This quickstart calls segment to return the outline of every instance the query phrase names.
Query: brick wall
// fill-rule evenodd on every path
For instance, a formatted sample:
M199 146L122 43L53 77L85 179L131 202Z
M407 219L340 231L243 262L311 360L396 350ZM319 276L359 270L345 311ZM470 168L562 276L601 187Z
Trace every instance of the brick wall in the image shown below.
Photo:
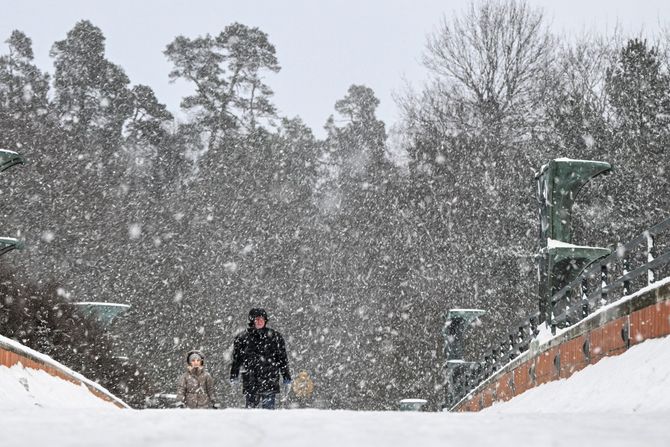
M478 411L500 401L506 401L538 385L560 379L566 378L589 365L594 364L604 357L622 354L630 347L647 339L663 337L670 335L670 283L627 300L577 324L532 352L527 350L520 359L511 363L486 381L455 406L451 411Z
M54 361L50 362L45 361L36 356L31 355L29 349L24 352L11 345L0 343L0 365L11 367L19 363L24 367L44 371L53 376L70 382L76 385L85 385L92 394L101 399L110 402L120 408L129 408L125 403L111 394L100 389L84 380L77 378L65 367L59 367L58 363Z

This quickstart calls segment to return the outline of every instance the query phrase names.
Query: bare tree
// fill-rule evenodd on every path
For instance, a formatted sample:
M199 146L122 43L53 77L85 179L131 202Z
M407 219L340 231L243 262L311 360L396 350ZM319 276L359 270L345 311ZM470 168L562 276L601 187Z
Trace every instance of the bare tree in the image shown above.
M495 130L506 124L518 130L523 130L524 124L530 122L541 113L547 84L553 82L549 69L553 62L554 39L545 28L542 12L530 9L524 2L509 1L503 2L486 1L472 4L463 16L456 16L450 20L444 17L438 31L428 36L427 51L423 58L424 65L433 72L443 84L439 90L464 113L474 120L472 124L482 129Z
M557 67L559 75L560 89L564 91L576 92L593 105L599 113L605 116L608 111L607 95L605 91L606 75L607 68L614 62L617 50L624 45L620 29L616 28L611 36L599 36L587 34L579 38L574 44L565 46L559 53Z
M564 44L557 52L556 62L553 67L555 83L552 87L550 95L546 102L546 125L539 133L543 134L543 141L553 148L552 153L573 157L595 157L599 147L608 145L610 131L607 130L612 117L611 109L605 89L607 69L613 61L617 50L613 42L617 39L618 33L606 38L590 34L585 34Z

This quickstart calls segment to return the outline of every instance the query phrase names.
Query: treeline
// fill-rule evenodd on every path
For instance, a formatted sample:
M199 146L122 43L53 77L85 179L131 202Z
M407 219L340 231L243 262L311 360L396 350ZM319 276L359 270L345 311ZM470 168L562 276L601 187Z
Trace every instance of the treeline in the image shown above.
M403 133L409 141L410 178L424 189L415 199L429 210L422 225L438 243L421 244L426 259L447 264L449 307L476 307L489 311L482 328L471 331L471 355L482 353L494 334L502 337L511 323L537 309L537 287L536 260L539 229L534 175L547 160L562 157L608 161L614 168L614 175L587 184L574 209L574 243L615 248L670 215L668 188L670 85L667 35L651 42L641 37L625 38L619 32L611 36L587 35L581 38L560 38L549 32L541 10L531 8L524 2L484 2L473 4L459 16L443 20L437 31L429 35L423 61L432 75L422 89L407 92L400 100L405 116Z
M16 266L22 281L58 282L74 300L124 302L133 306L110 330L117 338L116 353L138 361L151 379L146 389L172 392L187 349L202 348L216 379L225 384L233 335L244 327L249 307L264 306L270 314L270 323L286 335L292 370L306 369L314 379L323 405L329 408L394 409L401 398L424 397L437 409L442 401L442 326L449 307L480 307L490 312L470 349L474 354L512 322L535 309L537 230L534 173L547 160L561 156L609 161L617 173L587 187L576 210L576 242L607 246L630 238L668 215L667 147L670 89L665 41L587 38L571 44L549 34L540 12L518 2L483 2L443 24L429 38L423 61L433 74L423 87L400 94L403 121L390 130L374 115L379 102L371 88L353 84L337 103L321 140L298 118L278 117L265 78L280 69L274 46L263 31L234 23L215 36L176 37L163 52L174 67L168 76L190 83L194 93L181 101L189 119L175 120L147 86L132 85L122 68L105 58L103 31L84 20L53 45L54 74L43 73L33 64L30 38L15 30L7 41L10 52L0 58L0 145L21 152L30 162L1 175L5 232L25 239L28 249L2 257ZM237 397L221 386L223 402L237 405ZM395 162L399 153L408 163Z

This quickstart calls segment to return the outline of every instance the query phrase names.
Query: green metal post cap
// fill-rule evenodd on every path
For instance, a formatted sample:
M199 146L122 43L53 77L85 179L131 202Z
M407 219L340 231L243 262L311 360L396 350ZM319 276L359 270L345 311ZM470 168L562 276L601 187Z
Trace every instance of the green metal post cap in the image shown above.
M109 325L117 316L130 308L130 305L125 304L101 302L75 302L70 304L75 306L81 310L84 315L96 317L95 318L104 325Z
M17 249L24 249L24 243L18 239L6 237L0 237L0 256L12 250Z
M0 149L0 172L1 172L17 164L25 164L25 159L21 155L16 152L3 149Z
M446 320L448 322L456 318L462 318L466 325L478 318L480 316L486 313L486 310L476 309L450 309L447 314Z
M541 205L541 242L545 243L546 239L552 239L567 243L571 243L571 235L572 207L577 196L582 187L592 178L612 170L611 165L607 162L558 158L543 166L536 176L538 183L538 199Z
M612 252L610 249L599 247L579 246L561 243L561 245L551 245L553 241L550 240L548 247L541 250L541 252L546 252L549 256L551 264L556 265L566 260L582 259L587 260L589 264L593 261L608 255Z

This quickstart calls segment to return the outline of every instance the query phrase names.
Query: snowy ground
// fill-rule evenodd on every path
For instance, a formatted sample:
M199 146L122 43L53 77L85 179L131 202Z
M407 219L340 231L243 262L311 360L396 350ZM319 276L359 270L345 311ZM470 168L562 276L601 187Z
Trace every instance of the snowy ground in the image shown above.
M50 408L61 409L66 408L85 409L100 409L107 408L116 409L116 406L93 395L85 385L76 385L70 382L56 378L41 370L29 369L19 364L9 368L0 365L0 416L7 410L39 408ZM2 420L0 420L0 427L4 426Z
M498 447L539 446L568 447L593 446L624 446L667 447L670 443L670 435L666 426L670 413L625 415L620 413L608 414L525 414L521 415L413 413L388 412L384 413L306 410L269 411L232 409L216 411L147 410L143 411L117 410L77 411L68 409L59 411L52 410L0 412L0 443L3 447L38 446L124 447L129 446L252 446L303 447L392 446L494 446Z
M484 411L494 413L587 413L591 412L614 413L645 413L664 412L670 415L670 336L662 339L648 340L641 344L633 347L620 356L604 358L600 362L574 374L569 379L551 382L530 390L507 402L495 405ZM668 431L668 443L670 447L670 431Z
M87 397L79 395L80 387L69 385L75 389L64 408L55 408L53 401L42 400L41 407L5 400L4 389L20 372L0 368L0 447L25 446L181 446L188 445L310 447L351 446L468 446L516 447L520 445L563 447L594 446L670 446L670 432L666 425L670 417L670 338L646 341L621 356L605 359L570 378L538 387L509 402L497 405L483 412L466 414L436 413L326 411L312 410L285 410L273 411L232 409L220 410L119 410L106 404L93 409ZM45 378L36 374L32 380L42 382ZM62 397L62 389L53 395ZM82 408L74 408L78 401Z

